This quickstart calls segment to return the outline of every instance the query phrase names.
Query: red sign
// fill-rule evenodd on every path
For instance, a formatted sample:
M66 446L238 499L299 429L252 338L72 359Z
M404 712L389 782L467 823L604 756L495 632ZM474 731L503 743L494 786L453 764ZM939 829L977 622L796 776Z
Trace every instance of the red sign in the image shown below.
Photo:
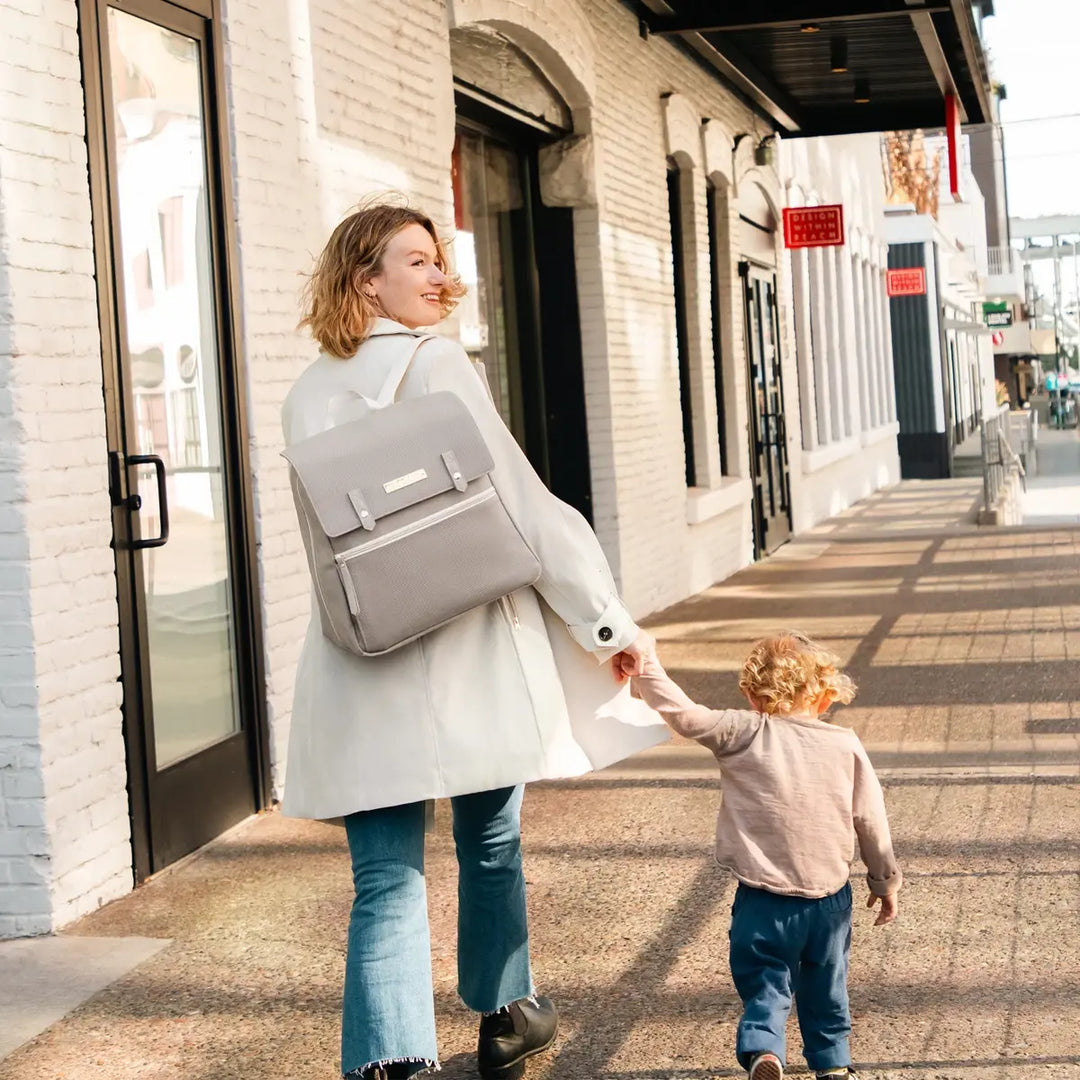
M950 182L950 191L954 201L961 202L960 191L960 170L959 165L961 125L960 120L959 104L954 93L946 93L945 98L947 152Z
M991 334L993 346L998 347L1004 345L1005 336L1003 331L997 330Z
M890 297L926 295L926 275L924 267L887 270L887 295Z
M783 222L785 245L788 249L829 246L842 246L845 242L842 204L796 208L784 208L783 213Z

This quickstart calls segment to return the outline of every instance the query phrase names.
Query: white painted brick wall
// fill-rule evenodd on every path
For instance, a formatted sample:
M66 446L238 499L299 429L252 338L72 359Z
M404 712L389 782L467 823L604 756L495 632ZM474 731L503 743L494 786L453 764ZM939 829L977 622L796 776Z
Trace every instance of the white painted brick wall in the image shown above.
M719 81L665 40L640 38L636 17L619 0L550 0L542 4L509 0L412 0L396 7L370 1L320 8L314 21L291 21L286 10L275 15L249 0L229 0L227 7L229 94L236 149L236 192L269 685L275 763L280 763L287 734L294 672L308 614L308 582L282 462L279 408L292 381L315 351L296 331L298 272L306 271L334 223L362 195L392 186L407 192L444 224L451 220L448 168L453 123L447 26L483 21L512 37L535 59L572 105L577 129L594 135L599 206L576 213L575 228L596 527L632 609L640 616L666 606L733 572L752 558L749 499L699 524L688 525L676 349L662 95L677 92L697 129L705 118L732 134L756 128L749 111ZM737 275L738 208L734 196L724 204L734 244L721 282L729 475L748 475L746 382L741 284ZM790 304L789 261L781 255L778 272L788 431L799 447L798 384ZM702 284L709 279L703 172L693 178L696 226L686 243ZM708 299L692 296L695 357L711 368L712 330ZM693 396L710 439L712 371L696 379ZM796 459L792 463L793 498L798 503L803 478Z
M637 615L661 608L738 569L750 559L751 526L748 504L693 527L686 524L687 500L678 382L661 94L676 91L700 120L706 117L734 133L753 126L748 111L709 74L665 40L641 40L633 13L615 1L586 5L599 43L594 59L597 74L593 123L597 133L602 219L605 229L605 304L609 327L607 375L613 385L614 475L594 477L594 481L615 483L617 512L606 521L597 520L598 532L617 558L623 592ZM739 253L731 250L727 288L722 290L723 315L732 321L725 329L736 349L724 361L734 367L726 399L729 433L735 436L729 471L745 475L748 450L746 442L745 371L742 358L741 289L734 268ZM689 243L700 283L708 281L703 175L695 182L697 228ZM692 296L696 324L691 352L712 368L712 327L708 300ZM711 374L693 386L696 410L709 408ZM551 5L551 22L559 20L558 5ZM728 211L738 218L733 199Z
M8 46L0 59L0 348L0 429L0 596L4 600L0 652L0 936L46 932L130 889L132 880L120 703L116 592L106 471L101 360L93 266L83 107L75 6L68 0L8 0L0 10L0 37Z
M230 0L226 8L230 107L236 156L236 198L266 640L269 703L275 763L283 756L296 662L307 619L309 587L280 451L280 406L290 384L316 350L295 330L299 278L340 216L361 196L390 186L405 190L445 225L452 221L448 168L453 126L446 8L434 0L415 0L397 7L369 1L319 9L314 21L292 21L247 0ZM600 206L577 214L576 240L583 272L579 276L597 529L637 614L664 606L745 564L749 557L749 512L743 508L696 527L687 526L660 100L672 86L689 95L695 109L740 131L748 114L719 84L665 41L642 42L634 16L615 0L585 4L564 0L541 5L503 0L458 0L449 7L451 24L488 21L517 39L546 69L596 136ZM712 353L707 303L697 305L706 321L696 329ZM694 241L705 259L703 225Z
M851 441L842 457L810 470L799 464L805 458L799 449L794 450L793 471L799 473L799 497L794 506L794 530L801 532L826 519L840 513L858 501L887 486L897 483L900 477L895 425L890 425L864 444L858 440Z

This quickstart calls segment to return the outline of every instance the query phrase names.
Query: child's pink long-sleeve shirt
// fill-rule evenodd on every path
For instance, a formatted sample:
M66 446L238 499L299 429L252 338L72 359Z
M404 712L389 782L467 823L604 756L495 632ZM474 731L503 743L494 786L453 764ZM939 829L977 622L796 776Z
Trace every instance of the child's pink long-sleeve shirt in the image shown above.
M719 762L722 780L722 803L717 822L716 859L744 883L776 893L815 898L832 894L847 884L857 836L870 891L879 897L899 891L903 877L894 856L881 787L857 734L814 717L769 715L746 710L711 710L692 701L656 663L634 680L634 690L677 732L711 749Z

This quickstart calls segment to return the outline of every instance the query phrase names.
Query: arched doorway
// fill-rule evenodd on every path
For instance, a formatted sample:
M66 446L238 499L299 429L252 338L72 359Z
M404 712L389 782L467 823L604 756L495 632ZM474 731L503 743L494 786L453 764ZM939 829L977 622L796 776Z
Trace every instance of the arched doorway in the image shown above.
M743 283L745 309L750 465L754 503L753 510L755 556L770 553L791 537L790 489L780 347L776 265L776 216L761 187L749 181L740 185L739 202L741 258L739 268Z
M455 313L460 340L472 357L484 363L497 407L541 477L555 494L592 520L592 499L573 235L573 209L544 202L540 162L544 149L572 135L574 125L568 105L537 65L506 36L479 25L450 31L457 120L453 160L456 265L470 291Z

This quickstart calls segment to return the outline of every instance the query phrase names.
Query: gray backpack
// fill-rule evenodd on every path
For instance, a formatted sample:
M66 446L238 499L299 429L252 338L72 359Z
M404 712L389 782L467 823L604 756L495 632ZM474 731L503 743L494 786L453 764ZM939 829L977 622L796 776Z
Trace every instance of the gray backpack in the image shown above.
M291 467L291 485L318 605L323 633L341 648L366 657L388 652L472 610L537 581L542 567L509 516L490 478L495 464L475 422L461 398L447 391L394 403L395 394L416 351L430 337L420 337L393 368L377 400L365 398L368 414L303 440L283 452Z

